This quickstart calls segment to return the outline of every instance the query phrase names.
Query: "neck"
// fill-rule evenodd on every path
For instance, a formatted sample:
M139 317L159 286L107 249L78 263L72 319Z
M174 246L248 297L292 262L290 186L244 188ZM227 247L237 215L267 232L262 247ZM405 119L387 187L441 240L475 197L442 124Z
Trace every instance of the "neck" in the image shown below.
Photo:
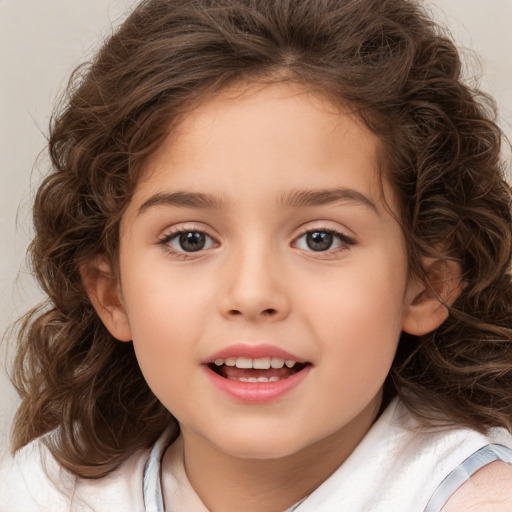
M344 462L364 436L376 418L378 411L378 404L374 404L355 421L321 440L285 457L276 458L252 459L237 457L223 451L191 431L183 428L185 468L188 478L195 491L208 509L213 512L229 512L233 510L244 510L244 512L282 512L313 492L318 487Z

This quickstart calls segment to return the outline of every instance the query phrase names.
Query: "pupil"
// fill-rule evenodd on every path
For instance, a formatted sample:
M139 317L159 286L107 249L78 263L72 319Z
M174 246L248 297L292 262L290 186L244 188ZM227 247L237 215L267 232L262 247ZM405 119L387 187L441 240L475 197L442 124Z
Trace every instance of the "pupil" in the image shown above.
M179 239L180 244L183 250L189 252L193 252L201 250L205 244L205 234L198 232L189 232L180 234Z
M332 246L333 240L333 236L331 233L323 232L312 232L307 234L306 241L309 248L314 251L323 251L328 250Z

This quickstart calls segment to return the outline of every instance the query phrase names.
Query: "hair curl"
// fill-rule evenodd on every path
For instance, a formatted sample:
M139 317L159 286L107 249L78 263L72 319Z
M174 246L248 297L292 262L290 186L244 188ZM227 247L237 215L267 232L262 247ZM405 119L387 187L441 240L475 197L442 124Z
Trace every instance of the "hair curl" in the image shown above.
M131 344L117 342L104 327L87 298L78 269L96 255L105 255L116 262L120 220L146 161L180 117L209 95L233 83L251 80L293 80L307 84L336 101L352 104L370 129L379 135L383 143L384 173L398 192L411 272L422 275L423 256L456 259L463 268L464 289L441 328L420 338L403 334L389 380L411 410L424 418L440 417L482 430L490 426L512 427L512 301L510 281L511 237L510 191L499 163L500 132L492 120L492 104L485 96L461 83L461 63L456 48L413 0L148 0L141 3L89 64L76 70L63 104L51 122L49 148L53 169L38 190L34 207L35 237L29 249L34 272L49 300L21 319L13 380L22 398L13 429L12 443L15 451L38 436L53 431L45 440L60 464L79 475L93 478L107 474L138 448L149 446L174 419L155 397L142 377Z

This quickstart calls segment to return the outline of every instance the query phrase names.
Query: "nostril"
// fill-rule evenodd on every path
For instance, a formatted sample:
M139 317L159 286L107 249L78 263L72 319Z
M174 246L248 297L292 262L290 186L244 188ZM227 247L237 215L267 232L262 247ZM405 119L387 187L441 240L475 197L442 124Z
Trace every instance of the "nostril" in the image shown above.
M244 308L239 309L231 308L227 310L226 314L231 317L246 316L252 318L258 318L256 317L265 318L271 318L279 316L280 310L276 308L267 308L263 309L257 308L249 308L244 309Z

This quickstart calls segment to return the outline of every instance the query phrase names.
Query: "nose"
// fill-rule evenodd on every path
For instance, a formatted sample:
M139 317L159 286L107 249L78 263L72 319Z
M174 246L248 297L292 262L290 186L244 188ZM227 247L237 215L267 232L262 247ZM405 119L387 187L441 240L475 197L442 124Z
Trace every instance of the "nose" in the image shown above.
M265 253L261 250L255 251L248 251L240 252L226 263L226 268L223 272L224 276L224 292L220 302L221 312L225 317L232 319L238 317L253 321L277 321L286 318L290 311L290 304L288 295L286 291L287 285L284 270L278 257L270 251Z

